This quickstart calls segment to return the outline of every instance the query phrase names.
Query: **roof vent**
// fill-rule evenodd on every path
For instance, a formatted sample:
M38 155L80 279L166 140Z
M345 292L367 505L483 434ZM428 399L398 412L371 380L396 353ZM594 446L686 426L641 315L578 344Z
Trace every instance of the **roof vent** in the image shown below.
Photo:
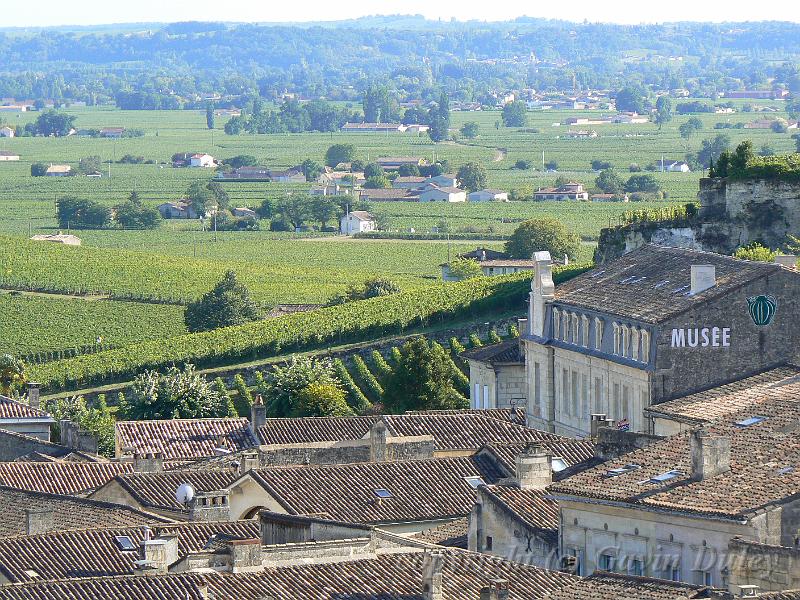
M691 265L691 287L690 291L691 295L695 295L715 286L715 265Z

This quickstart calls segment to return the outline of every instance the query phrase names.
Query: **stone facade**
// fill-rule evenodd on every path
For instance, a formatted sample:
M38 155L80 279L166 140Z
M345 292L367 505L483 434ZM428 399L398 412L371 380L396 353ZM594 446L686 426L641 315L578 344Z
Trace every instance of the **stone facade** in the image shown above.
M527 402L527 389L525 369L524 364L505 364L493 365L488 363L470 360L469 365L470 395L470 407L474 409L519 408L525 406Z
M779 546L755 543L740 538L736 538L730 541L729 550L729 558L730 586L732 590L746 586L758 586L760 592L794 589L800 589L800 549L796 545L790 546Z

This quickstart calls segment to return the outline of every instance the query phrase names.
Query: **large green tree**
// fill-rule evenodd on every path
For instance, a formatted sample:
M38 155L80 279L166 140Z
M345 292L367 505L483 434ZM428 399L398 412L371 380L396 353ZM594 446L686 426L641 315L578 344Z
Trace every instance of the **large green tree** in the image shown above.
M615 103L617 111L634 112L640 114L644 114L647 110L647 93L641 86L635 85L629 85L618 91L615 98Z
M189 304L185 310L185 320L187 327L190 332L204 331L241 324L262 318L261 310L251 298L247 289L244 285L238 282L234 271L227 271L221 281L210 291L196 301Z
M460 185L464 188L471 192L477 191L485 188L487 184L487 170L481 163L473 162L464 164L460 167L457 173L457 178Z
M612 169L607 169L600 172L600 173L595 180L596 187L605 193L612 194L618 194L624 191L624 182L620 176Z
M344 388L337 377L332 363L329 359L317 360L306 357L293 356L287 365L275 367L267 376L264 383L267 413L272 417L331 416L344 416L354 414L345 401Z
M654 122L658 125L659 130L667 123L672 120L673 115L671 98L665 94L658 97L656 104L656 112L654 118Z
M423 337L417 337L402 346L391 373L384 378L383 384L384 392L383 399L384 409L389 413L402 413L409 410L443 410L468 408L468 401L457 391L455 383L455 366L449 355L438 345L429 344Z
M522 100L516 100L505 105L502 110L502 121L504 126L509 127L525 127L527 124L527 106Z
M25 365L23 361L9 354L4 354L0 356L0 394L9 396L19 388L26 381L25 370Z
M566 255L572 259L576 257L580 248L580 239L577 235L570 233L560 221L549 218L533 219L521 223L506 242L505 250L512 259L530 259L535 251L549 251L553 258L560 258Z
M340 163L345 163L352 162L355 157L356 147L352 144L334 144L327 149L325 156L325 164L330 167L334 167Z

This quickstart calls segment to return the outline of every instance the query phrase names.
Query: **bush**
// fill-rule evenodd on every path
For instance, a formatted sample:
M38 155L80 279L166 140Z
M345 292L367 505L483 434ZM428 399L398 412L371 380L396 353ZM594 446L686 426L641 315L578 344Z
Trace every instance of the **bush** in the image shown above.
M516 161L513 168L520 170L529 170L533 168L533 161L529 160L521 159Z
M325 156L325 163L327 166L334 167L340 163L352 162L355 157L356 147L352 144L334 144L327 149Z
M746 246L740 247L734 252L733 256L739 259L754 261L771 263L774 262L777 252L766 247L757 242L755 242Z
M190 332L208 331L214 329L236 325L260 319L262 315L257 305L251 300L247 288L238 282L233 271L227 271L223 278L213 289L198 300L187 305L185 312L185 319L187 327Z
M660 191L660 186L654 176L650 175L632 175L627 181L624 186L624 191L630 193L641 192L654 193Z
M39 162L35 162L31 164L30 171L32 177L38 177L45 176L49 165Z
M477 260L465 258L457 257L448 263L448 268L449 274L457 280L462 280L481 276L484 274Z

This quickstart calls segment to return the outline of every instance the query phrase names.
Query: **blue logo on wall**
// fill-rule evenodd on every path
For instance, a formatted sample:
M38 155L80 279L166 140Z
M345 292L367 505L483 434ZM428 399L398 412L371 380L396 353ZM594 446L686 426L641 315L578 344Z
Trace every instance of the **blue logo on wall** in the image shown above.
M765 326L771 323L776 313L778 302L772 295L759 295L753 297L747 298L749 313L754 323L758 326Z

